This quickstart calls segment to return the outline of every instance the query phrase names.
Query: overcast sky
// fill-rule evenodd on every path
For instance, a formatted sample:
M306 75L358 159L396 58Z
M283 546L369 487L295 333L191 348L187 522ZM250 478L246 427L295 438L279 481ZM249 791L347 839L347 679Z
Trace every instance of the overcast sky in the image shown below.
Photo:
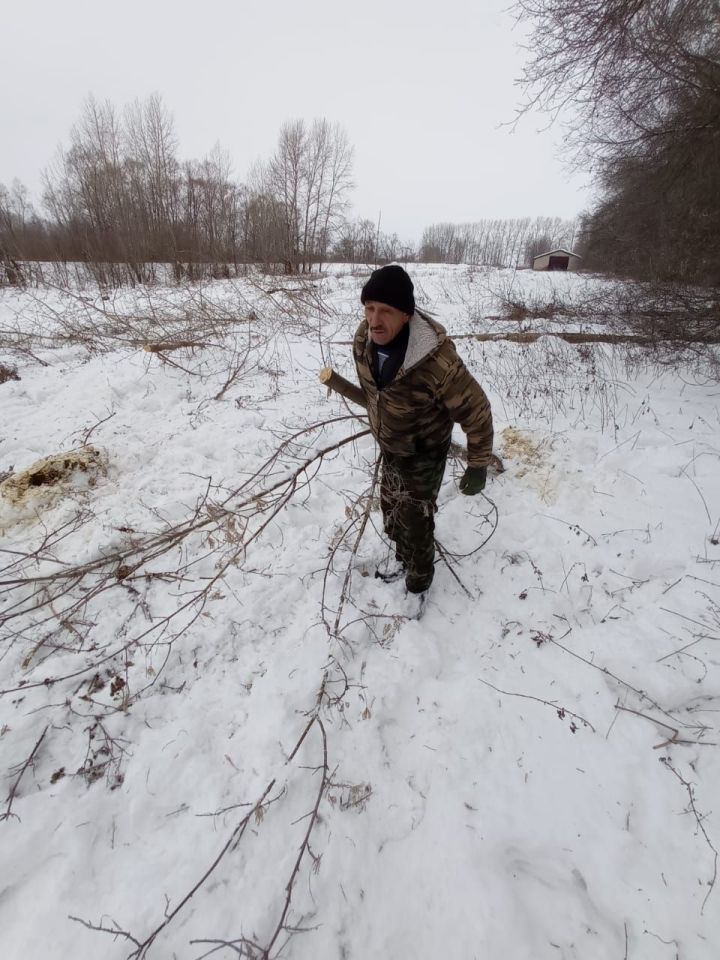
M272 154L280 125L287 119L323 117L343 124L355 149L353 208L356 214L375 220L382 211L382 229L418 241L424 225L443 220L466 222L482 218L545 215L574 216L590 201L586 178L568 174L557 155L563 132L540 115L523 118L514 131L500 125L512 122L521 91L514 83L523 68L522 32L516 28L506 0L370 0L349 4L339 0L275 0L267 3L244 0L113 0L20 0L3 3L0 43L4 73L0 91L0 183L20 177L38 197L41 172L67 135L89 93L119 106L157 91L174 115L182 159L200 158L218 142L231 153L236 179L243 180L252 161Z

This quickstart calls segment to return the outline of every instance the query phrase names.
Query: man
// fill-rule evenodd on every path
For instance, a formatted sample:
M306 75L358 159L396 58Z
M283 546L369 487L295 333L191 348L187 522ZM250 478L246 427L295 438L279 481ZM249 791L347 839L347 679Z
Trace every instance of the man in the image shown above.
M437 496L441 485L454 422L460 423L467 436L468 466L460 483L460 492L472 496L483 490L492 453L493 431L490 404L483 390L467 370L442 326L415 308L413 283L405 270L398 265L390 265L374 271L360 293L365 316L355 335L353 350L359 382L366 399L370 423L382 454L381 501L385 532L396 545L396 558L404 568L407 591L421 594L429 588L434 576L434 516Z

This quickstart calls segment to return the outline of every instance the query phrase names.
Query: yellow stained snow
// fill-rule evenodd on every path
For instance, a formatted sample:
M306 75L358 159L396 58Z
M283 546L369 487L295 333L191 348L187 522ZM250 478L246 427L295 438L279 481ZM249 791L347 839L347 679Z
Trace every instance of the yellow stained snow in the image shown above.
M99 450L90 445L73 450L50 455L36 462L26 469L12 474L0 484L0 499L15 507L40 501L44 504L66 492L70 481L78 475L85 475L90 486L94 484L98 475L104 470L104 459Z
M545 437L538 441L533 440L529 435L509 425L501 432L503 460L520 462L514 477L520 478L527 477L544 502L551 503L556 497L557 480L555 465L547 456L551 451L551 438Z

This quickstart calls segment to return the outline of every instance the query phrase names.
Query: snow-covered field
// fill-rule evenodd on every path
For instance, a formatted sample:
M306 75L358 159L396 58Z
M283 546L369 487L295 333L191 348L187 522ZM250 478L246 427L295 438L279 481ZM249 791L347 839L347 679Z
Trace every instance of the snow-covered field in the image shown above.
M371 484L377 452L361 418L317 383L318 368L329 365L351 378L350 346L366 272L335 268L331 277L309 283L273 278L110 294L50 289L0 294L0 360L17 365L20 380L0 383L0 474L90 444L97 460L69 482L41 484L0 500L0 757L0 956L3 960L237 957L556 960L712 960L720 952L720 648L720 385L687 363L671 369L625 347L573 346L546 337L531 345L458 339L457 346L493 402L497 450L507 467L473 500L457 494L462 462L448 463L436 529L443 555L423 618L400 584L382 584L372 573L389 557ZM419 302L457 335L518 328L497 318L497 294L536 298L557 293L578 304L605 280L420 265L410 268ZM153 354L142 344L192 339L194 346Z

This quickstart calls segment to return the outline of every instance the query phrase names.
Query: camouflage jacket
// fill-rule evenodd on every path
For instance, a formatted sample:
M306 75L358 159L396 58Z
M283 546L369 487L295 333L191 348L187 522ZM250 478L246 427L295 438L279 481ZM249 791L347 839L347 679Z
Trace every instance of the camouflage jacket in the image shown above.
M467 436L469 466L484 466L492 461L493 428L490 404L482 388L467 370L444 328L429 317L416 311L410 321L409 340L404 362L394 380L382 390L378 388L371 370L371 345L366 320L362 321L354 338L353 351L359 382L366 399L371 429L383 451L396 456L416 456L442 449L450 440L454 421L459 423Z

